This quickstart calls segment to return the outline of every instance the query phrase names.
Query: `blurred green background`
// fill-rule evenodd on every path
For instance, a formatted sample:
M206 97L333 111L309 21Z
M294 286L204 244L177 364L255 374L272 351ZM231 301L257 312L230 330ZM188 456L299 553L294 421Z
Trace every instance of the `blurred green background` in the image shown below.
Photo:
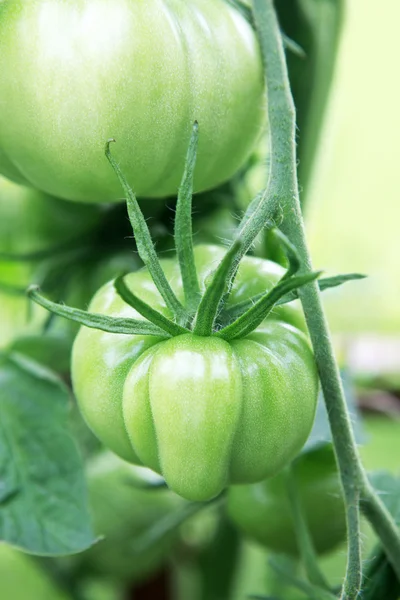
M400 277L399 273L400 241L400 194L398 185L400 124L400 79L398 75L400 2L396 0L366 3L362 0L348 0L340 49L331 95L306 206L306 224L315 267L330 275L349 272L364 272L369 278L324 293L324 300L341 362L350 366L356 376L360 403L370 411L365 418L366 442L361 450L367 469L387 469L398 475L400 471L400 306ZM37 560L0 545L0 600L72 600L71 591L57 591L47 568ZM250 594L272 593L274 585L268 572L266 551L246 542L241 548L235 575L231 600L243 600ZM186 562L174 567L173 585L177 600L229 600L225 598L203 598L200 591L198 566L187 548ZM121 600L121 587L94 580L81 593L84 600ZM346 549L342 548L322 562L330 580L340 584L346 559ZM162 595L147 595L142 591L126 593L125 598L164 600ZM365 528L365 552L373 546L373 535ZM306 597L286 590L283 597L288 600Z
M400 117L400 80L398 76L400 3L396 0L383 0L379 2L366 2L362 0L349 0L346 7L343 33L333 87L310 192L307 219L309 241L316 267L324 269L329 273L356 271L367 274L369 279L326 293L325 302L331 324L335 332L363 334L372 333L391 336L400 334L400 283L399 268L400 246L399 223L400 218L399 161ZM400 355L396 362L400 367Z

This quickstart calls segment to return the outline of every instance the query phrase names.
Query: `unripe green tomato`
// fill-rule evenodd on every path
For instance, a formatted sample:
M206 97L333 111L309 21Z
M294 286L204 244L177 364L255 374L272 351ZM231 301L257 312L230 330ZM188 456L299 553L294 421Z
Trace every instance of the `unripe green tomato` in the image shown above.
M298 492L302 508L317 553L327 553L346 540L346 526L345 511L340 482L333 451L330 445L325 445L300 456L294 463L294 470ZM299 554L296 538L290 501L284 474L280 473L274 477L252 485L232 486L228 493L228 512L235 525L247 536L274 552L295 555Z
M0 547L0 598L3 600L74 600L65 590L58 589L55 581L46 572L44 568L35 562L35 559L1 542Z
M58 200L26 187L18 185L0 177L0 253L18 255L47 251L73 240L95 226L99 219L100 214L96 207L90 206L78 205ZM31 317L28 324L28 302L23 296L9 295L0 289L0 347L4 347L20 333L30 334L48 318L47 312L36 306L31 307ZM40 264L36 261L22 261L8 260L0 258L0 283L24 290L30 283L35 283L35 275Z
M170 533L153 545L138 553L134 548L134 543L158 521L179 509L184 501L166 489L145 489L146 485L158 483L159 477L147 469L130 465L108 452L104 452L90 462L88 474L89 498L95 533L104 537L90 549L77 556L77 564L87 572L93 573L125 581L132 581L144 578L160 566L167 558L178 535L178 530Z
M73 203L62 201L27 187L16 184L0 176L0 253L8 253L18 255L46 251L74 240L92 228L99 222L101 214L100 207L82 204L78 206Z
M190 333L166 340L148 336L116 335L82 327L74 343L72 362L73 385L82 412L88 424L105 445L128 461L140 462L163 475L172 490L190 500L206 500L217 495L230 483L254 482L276 473L299 452L309 434L314 418L318 388L318 380L313 356L306 336L289 322L304 325L301 309L297 303L276 308L271 317L246 338L229 343L217 337L199 337ZM259 292L271 289L285 271L278 264L246 256L241 263L230 298L232 303L248 299ZM120 299L111 282L100 289L88 307L91 312L121 317L143 318ZM127 275L126 284L143 300L167 316L171 317L147 270ZM216 246L200 246L195 249L195 259L201 289L224 255L226 249ZM178 298L183 302L183 290L178 261L171 259L160 262Z
M0 171L8 177L65 199L95 202L105 202L120 199L122 191L116 177L103 155L106 139L115 138L119 142L114 151L121 168L139 196L160 197L175 194L181 180L186 152L194 120L199 121L200 137L195 179L195 191L208 189L230 178L246 160L259 136L264 117L265 100L262 61L255 32L238 10L224 0L53 0L3 0L0 4Z

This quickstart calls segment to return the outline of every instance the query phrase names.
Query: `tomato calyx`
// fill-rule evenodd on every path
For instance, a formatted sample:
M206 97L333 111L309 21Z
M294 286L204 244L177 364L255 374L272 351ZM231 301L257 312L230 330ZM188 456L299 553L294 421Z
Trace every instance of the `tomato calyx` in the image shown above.
M180 269L185 301L180 302L165 275L159 259L145 218L140 208L134 193L110 150L113 139L108 140L105 147L105 154L126 195L128 215L136 241L138 253L149 273L172 318L166 316L142 300L127 286L124 274L114 280L115 289L124 302L131 306L144 319L118 318L91 313L55 303L42 296L37 286L31 286L27 293L30 298L50 311L88 327L112 333L156 336L162 338L170 338L189 333L202 337L217 336L227 341L246 337L260 325L276 305L285 303L297 298L299 288L318 279L322 272L302 272L302 266L296 249L282 232L272 222L266 225L270 228L274 227L287 258L288 267L286 272L272 289L239 303L226 307L240 262L261 230L266 226L258 214L259 198L255 199L246 212L238 229L237 235L211 277L202 294L195 265L191 219L194 171L196 162L199 132L199 125L195 120L187 154L184 173L178 194L175 222L175 247ZM347 275L320 281L320 288L334 286L359 276Z

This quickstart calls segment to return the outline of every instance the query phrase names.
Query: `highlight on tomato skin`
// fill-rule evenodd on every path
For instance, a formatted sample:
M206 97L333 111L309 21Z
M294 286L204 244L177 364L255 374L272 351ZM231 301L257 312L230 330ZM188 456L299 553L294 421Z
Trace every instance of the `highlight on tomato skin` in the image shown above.
M102 151L106 139L115 138L118 142L117 157L125 174L139 196L149 198L175 195L179 185L193 121L198 120L202 130L195 179L195 191L207 190L232 177L249 157L260 135L265 119L265 95L261 57L255 32L240 12L225 0L147 0L143 2L120 0L75 0L71 2L4 0L0 4L0 172L9 178L61 198L83 202L108 202L121 200L121 191L115 178L104 161Z

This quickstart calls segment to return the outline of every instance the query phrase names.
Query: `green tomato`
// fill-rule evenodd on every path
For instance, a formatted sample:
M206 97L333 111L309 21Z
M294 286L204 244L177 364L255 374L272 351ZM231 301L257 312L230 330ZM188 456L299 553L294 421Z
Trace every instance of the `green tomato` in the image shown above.
M46 573L45 569L37 564L34 559L19 551L1 542L0 547L0 598L6 600L73 600L71 596L65 591L58 589L56 584L52 578Z
M115 200L121 197L121 187L103 155L106 139L115 138L120 142L114 151L123 171L139 196L160 197L176 193L183 172L184 160L193 122L197 119L200 129L200 140L195 179L195 191L207 189L229 179L246 160L259 136L263 121L265 100L262 61L255 33L241 13L224 0L73 0L63 3L58 0L3 0L0 4L0 171L10 178L66 199L95 202Z
M24 186L18 185L0 176L0 253L23 254L46 251L74 240L92 228L99 222L101 213L98 207L87 205L79 205L59 200Z
M17 255L51 251L55 247L71 242L95 226L100 216L99 210L92 206L78 205L58 200L26 187L18 185L0 177L0 253ZM31 307L31 315L28 321L28 302L23 296L10 295L0 290L0 347L3 347L22 332L29 335L39 327L48 317L47 312L37 306ZM22 261L8 260L0 258L0 283L21 289L25 288L31 283L35 283L39 263L34 261Z
M77 565L84 568L87 572L126 581L131 581L143 578L156 569L166 560L178 535L177 529L138 554L134 549L135 541L144 534L157 522L182 507L183 501L167 489L145 489L146 485L158 483L159 477L147 469L127 464L109 452L104 452L90 462L88 473L89 497L95 533L103 538L91 548L76 557Z
M294 465L294 471L301 504L317 553L329 552L346 539L346 522L344 505L341 488L333 451L329 444L301 455ZM245 535L275 552L297 555L298 551L290 502L286 486L285 475L281 473L274 477L253 485L233 486L228 491L228 512L232 520Z
M74 344L72 362L73 385L82 412L88 424L105 445L126 460L142 463L163 475L171 489L187 499L204 500L217 496L227 484L258 481L277 472L298 453L308 436L314 419L318 388L318 381L313 356L306 336L290 323L303 325L301 308L297 305L277 307L271 317L246 338L229 343L217 337L199 337L189 334L166 340L148 336L116 335L82 327ZM230 299L233 303L248 299L259 292L271 289L285 271L278 264L246 256L241 263ZM88 307L91 312L121 317L143 318L122 301L110 282L100 289ZM127 276L127 285L140 297L165 315L170 316L148 272L143 270ZM195 249L195 260L201 288L205 288L205 283L226 252L222 247L200 246ZM178 298L184 301L178 261L171 259L160 262Z

